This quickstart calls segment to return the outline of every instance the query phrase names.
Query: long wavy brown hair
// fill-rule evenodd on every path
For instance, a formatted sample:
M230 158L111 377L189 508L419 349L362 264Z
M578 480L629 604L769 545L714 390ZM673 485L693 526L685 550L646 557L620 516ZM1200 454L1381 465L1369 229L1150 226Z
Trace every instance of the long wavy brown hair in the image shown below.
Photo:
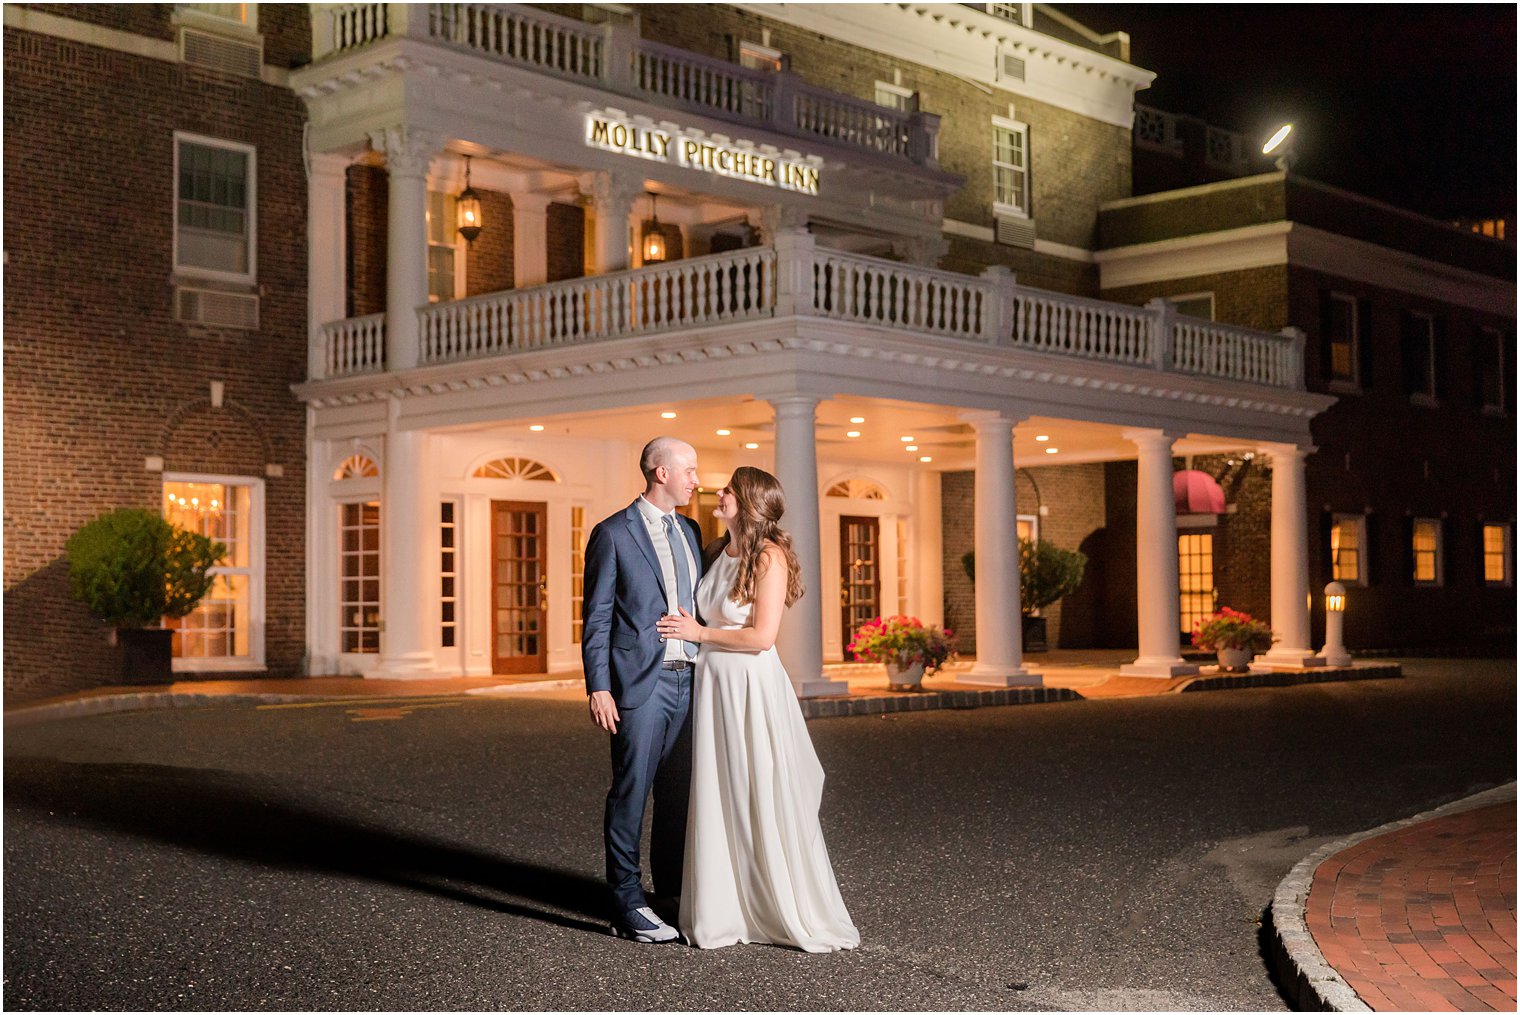
M788 607L801 598L805 591L790 536L778 524L785 511L785 501L781 483L772 475L757 468L742 466L733 473L726 488L736 499L737 515L733 529L719 542L723 551L736 537L738 542L738 570L731 596L736 603L743 605L754 602L757 581L764 569L764 551L769 542L781 549L787 568L787 589L785 603Z

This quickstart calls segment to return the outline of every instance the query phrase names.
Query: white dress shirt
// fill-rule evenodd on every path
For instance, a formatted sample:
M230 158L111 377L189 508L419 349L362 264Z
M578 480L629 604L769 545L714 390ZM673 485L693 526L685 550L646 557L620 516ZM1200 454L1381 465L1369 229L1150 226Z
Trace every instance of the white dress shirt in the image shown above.
M667 602L668 615L679 616L676 571L664 520L666 515L641 495L636 502L659 561ZM678 517L674 521L680 550L686 558L693 591L693 611L695 607L695 588L698 576L698 570L690 548L689 540L685 536L684 521ZM665 644L665 661L685 661L695 654L697 644L668 640ZM683 644L691 644L691 652L683 651ZM676 511L669 514L675 517Z

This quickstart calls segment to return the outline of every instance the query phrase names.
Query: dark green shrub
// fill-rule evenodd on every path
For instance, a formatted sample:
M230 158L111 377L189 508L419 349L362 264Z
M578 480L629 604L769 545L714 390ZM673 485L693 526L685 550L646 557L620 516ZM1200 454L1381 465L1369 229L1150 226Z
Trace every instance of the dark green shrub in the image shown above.
M100 620L117 628L141 628L156 625L162 617L178 618L190 613L211 588L215 578L207 573L227 553L225 545L173 525L155 512L139 509L121 509L94 519L76 532L67 542L70 591Z

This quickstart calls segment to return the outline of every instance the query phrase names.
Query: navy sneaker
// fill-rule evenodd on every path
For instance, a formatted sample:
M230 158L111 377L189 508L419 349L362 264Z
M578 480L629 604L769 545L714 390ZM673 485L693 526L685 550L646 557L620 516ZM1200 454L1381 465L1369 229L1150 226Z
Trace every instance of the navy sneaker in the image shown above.
M650 907L646 906L631 910L624 914L621 919L613 923L611 930L618 937L642 943L653 943L657 944L674 943L681 939L678 930L665 923Z

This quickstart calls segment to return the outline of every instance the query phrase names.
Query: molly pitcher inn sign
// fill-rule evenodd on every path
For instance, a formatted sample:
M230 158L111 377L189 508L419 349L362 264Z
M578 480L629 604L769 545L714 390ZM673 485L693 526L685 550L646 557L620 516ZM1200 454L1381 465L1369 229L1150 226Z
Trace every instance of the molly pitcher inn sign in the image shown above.
M625 155L815 196L818 192L821 158L780 151L772 146L720 138L669 124L634 123L617 110L592 111L586 118L586 145Z

